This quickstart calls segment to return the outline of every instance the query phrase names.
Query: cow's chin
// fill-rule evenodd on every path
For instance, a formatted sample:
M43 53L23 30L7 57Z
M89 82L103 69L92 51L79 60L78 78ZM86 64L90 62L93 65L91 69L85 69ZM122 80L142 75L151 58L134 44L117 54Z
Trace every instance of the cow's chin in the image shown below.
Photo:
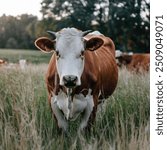
M77 85L73 83L70 83L70 82L63 85L67 88L75 88Z

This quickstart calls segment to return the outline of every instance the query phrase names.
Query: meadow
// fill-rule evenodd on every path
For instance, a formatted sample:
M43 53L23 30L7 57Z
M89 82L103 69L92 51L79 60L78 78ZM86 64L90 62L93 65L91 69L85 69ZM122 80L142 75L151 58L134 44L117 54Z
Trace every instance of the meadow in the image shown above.
M38 50L23 50L19 49L21 50L13 49L0 49L0 58L3 59L7 60L8 62L17 63L18 63L20 59L26 59L28 63L38 64L41 63L47 63L49 61L51 54L45 54Z
M149 73L141 74L133 74L124 69L119 70L119 80L118 85L113 95L109 98L101 105L99 105L98 112L95 124L89 134L78 134L77 132L78 122L70 122L70 126L69 133L66 135L58 133L55 122L50 110L47 99L47 94L44 77L47 67L48 56L45 55L45 61L41 64L41 60L32 64L29 64L25 70L20 70L19 68L7 69L0 68L0 150L142 150L149 150L149 106Z

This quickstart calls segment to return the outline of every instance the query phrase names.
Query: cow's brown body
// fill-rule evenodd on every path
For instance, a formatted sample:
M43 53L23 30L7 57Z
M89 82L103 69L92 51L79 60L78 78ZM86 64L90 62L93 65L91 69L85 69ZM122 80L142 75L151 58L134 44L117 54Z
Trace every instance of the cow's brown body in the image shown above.
M136 72L140 72L140 73L144 71L145 73L145 71L149 71L150 65L150 54L134 54L130 55L126 54L122 54L121 56L117 58L119 61L119 66L125 65L126 66L128 70Z
M94 121L98 103L99 103L99 99L106 98L112 94L116 87L118 79L118 72L116 63L115 58L115 47L111 39L102 35L96 35L96 37L102 38L104 42L104 43L100 48L95 51L91 51L87 50L84 53L85 64L83 73L81 77L81 86L76 87L73 91L73 95L81 93L85 96L88 94L89 89L93 90L92 91L91 93L93 96L94 104L94 108L91 117L90 117L88 125L92 122ZM54 52L49 63L48 70L46 76L46 82L49 94L49 103L51 103L52 92L54 91L56 95L59 93L60 89L66 92L65 88L64 88L59 85L59 78L56 67L56 55ZM95 37L91 35L88 35L84 38L89 39L93 37ZM69 66L70 68L70 63Z

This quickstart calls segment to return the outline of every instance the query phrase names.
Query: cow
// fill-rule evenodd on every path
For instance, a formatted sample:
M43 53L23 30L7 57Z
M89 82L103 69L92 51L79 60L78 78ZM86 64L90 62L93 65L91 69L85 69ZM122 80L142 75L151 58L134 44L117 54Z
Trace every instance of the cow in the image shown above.
M6 63L8 62L2 59L0 59L0 65L8 64Z
M90 131L91 127L95 120L98 104L101 100L109 97L114 91L116 87L118 79L118 70L115 59L115 47L113 41L108 37L106 37L98 32L84 31L84 32L75 28L64 28L58 32L49 31L50 35L55 36L55 39L50 39L46 37L42 37L38 38L35 42L35 46L43 52L48 53L53 52L52 56L49 63L48 68L46 75L46 83L48 91L48 98L50 106L55 118L59 128L66 133L68 131L68 127L69 121L75 121L80 114L81 118L79 127L79 131L88 130Z
M134 53L136 54L130 53L120 53L118 50L116 53L117 64L119 67L126 66L128 70L133 72L138 73L148 72L150 67L150 54L146 53Z

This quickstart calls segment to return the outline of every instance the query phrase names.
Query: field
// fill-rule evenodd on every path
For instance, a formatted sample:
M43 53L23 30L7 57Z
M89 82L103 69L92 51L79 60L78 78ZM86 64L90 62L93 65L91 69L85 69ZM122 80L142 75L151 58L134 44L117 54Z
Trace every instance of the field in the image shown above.
M9 62L16 63L18 63L20 59L26 59L28 63L33 63L38 64L42 62L42 63L46 63L48 62L51 55L52 54L45 54L38 50L24 50L8 49L0 49L0 57L1 59L5 59Z
M119 70L119 80L117 88L113 95L105 101L103 105L99 106L98 114L96 120L96 122L92 129L91 133L87 134L78 134L77 132L78 122L70 122L70 129L68 135L59 134L56 128L55 122L50 110L47 99L47 93L44 81L44 77L47 67L44 63L49 61L45 53L44 62L40 60L34 64L29 64L25 70L15 69L4 69L0 68L0 150L58 150L103 150L149 150L149 79L149 73L143 74L132 74L125 69ZM30 57L27 53L26 58ZM38 54L32 57L40 56ZM3 56L7 54L4 52ZM44 64L38 64L42 62Z

